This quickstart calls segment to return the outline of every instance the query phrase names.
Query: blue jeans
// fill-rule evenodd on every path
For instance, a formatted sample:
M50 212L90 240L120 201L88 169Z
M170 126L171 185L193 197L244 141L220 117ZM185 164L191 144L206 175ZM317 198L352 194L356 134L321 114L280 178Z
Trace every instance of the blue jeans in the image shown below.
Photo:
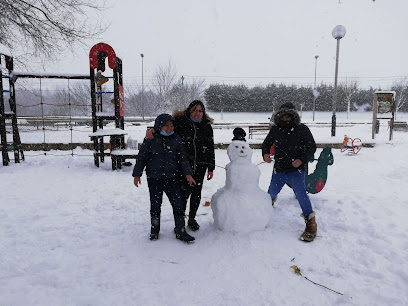
M167 197L168 197L173 209L173 213L174 217L180 216L184 216L184 213L182 199L180 188L179 178L177 177L173 179L159 179L149 178L147 179L148 183L150 198L151 207L150 208L150 213L152 217L159 217L160 219L162 201L163 199L163 193L166 193Z
M310 200L306 191L305 180L305 171L294 171L289 173L277 172L274 170L272 175L271 182L268 191L273 201L286 183L287 183L291 186L300 205L304 216L307 217L313 212L312 206Z

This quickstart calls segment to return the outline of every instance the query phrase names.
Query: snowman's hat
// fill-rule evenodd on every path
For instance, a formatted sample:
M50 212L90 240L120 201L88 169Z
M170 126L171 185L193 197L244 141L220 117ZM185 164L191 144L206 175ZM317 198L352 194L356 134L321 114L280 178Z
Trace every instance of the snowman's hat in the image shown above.
M246 141L245 136L246 136L246 132L242 128L238 127L234 129L233 132L234 137L233 137L232 141L237 140L242 141Z

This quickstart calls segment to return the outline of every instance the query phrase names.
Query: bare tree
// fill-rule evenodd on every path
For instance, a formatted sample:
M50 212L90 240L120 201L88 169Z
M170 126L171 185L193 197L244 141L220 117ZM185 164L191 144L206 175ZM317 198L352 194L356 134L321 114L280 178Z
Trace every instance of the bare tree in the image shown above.
M167 66L159 66L155 72L153 78L152 83L153 91L156 97L157 108L163 111L170 111L171 105L171 97L174 92L174 88L177 84L176 74L176 70L169 59Z
M138 83L134 82L129 84L125 88L125 114L131 116L141 116L143 112L146 116L152 116L157 115L160 110L157 109L155 103L155 95L150 91L148 87L145 86L142 93L142 86Z
M358 80L355 78L346 78L344 82L340 85L342 88L345 94L345 101L347 104L347 120L349 117L351 102L352 97L357 93L358 87Z
M132 115L136 116L141 114L142 112L142 100L143 98L141 93L142 89L141 85L135 82L132 82L125 87L125 100L126 114Z
M74 53L74 47L78 44L83 44L86 39L93 38L104 31L108 28L102 24L102 19L98 14L105 8L105 1L81 0L0 0L0 42L11 49L15 58L21 62L28 59L32 59L34 55L41 60L57 58L58 52L66 48Z
M392 90L396 92L395 103L396 101L396 113L400 110L403 105L408 102L408 78L406 75L405 77L398 79L394 81L392 86Z
M41 108L40 103L41 99L39 90L37 88L36 90L30 89L25 86L21 86L15 91L17 102L17 114L20 116L41 116ZM8 106L7 102L4 106Z
M171 104L173 108L178 109L184 109L185 104L187 103L186 100L185 86L183 83L183 78L182 76L182 80L175 85L171 93Z
M71 109L70 111L72 115L89 116L91 115L91 107L90 86L89 81L79 81L73 82L68 87L68 91L69 89L68 95L64 100L71 104Z
M173 88L171 95L172 107L176 109L183 110L188 106L191 101L198 99L203 99L204 91L204 79L195 79L187 80L182 76L177 84Z
M183 107L187 107L190 102L197 99L202 100L204 97L204 92L205 80L203 79L191 79L193 80L188 80L185 85L184 94L185 98L184 101L188 102Z
M40 105L39 108L44 110L44 115L59 116L90 116L91 112L91 104L89 92L90 92L90 86L89 82L77 81L66 87L59 88L55 87L52 90L44 89L40 92L36 89L32 90L32 94L35 95L36 101L28 103L33 104L37 104L40 102L44 102L43 106ZM22 104L27 102L19 97L19 101L20 99ZM110 105L106 102L105 104Z
M150 102L149 107L152 114L156 113L159 111L171 112L175 109L183 109L187 107L189 103L195 99L202 99L204 94L204 79L185 78L184 76L178 76L175 68L169 59L167 66L159 66L154 73L152 81L150 85L150 91L154 96L154 103ZM145 92L144 98L146 106L146 103L147 96Z

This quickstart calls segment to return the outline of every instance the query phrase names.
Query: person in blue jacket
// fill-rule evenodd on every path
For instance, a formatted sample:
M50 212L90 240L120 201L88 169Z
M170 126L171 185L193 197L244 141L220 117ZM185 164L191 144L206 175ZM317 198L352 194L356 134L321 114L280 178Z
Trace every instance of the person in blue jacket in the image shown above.
M195 184L195 181L192 176L192 170L189 164L180 136L174 133L174 118L168 114L161 114L156 118L154 127L155 131L153 139L149 139L145 138L139 152L137 161L132 174L134 178L134 184L137 188L141 182L141 177L144 169L146 168L146 172L150 198L151 231L150 236L150 240L155 240L159 239L161 206L163 197L163 191L167 196L172 206L175 223L175 230L176 238L186 242L192 242L196 239L189 235L185 229L184 212L178 170L182 172L190 185Z

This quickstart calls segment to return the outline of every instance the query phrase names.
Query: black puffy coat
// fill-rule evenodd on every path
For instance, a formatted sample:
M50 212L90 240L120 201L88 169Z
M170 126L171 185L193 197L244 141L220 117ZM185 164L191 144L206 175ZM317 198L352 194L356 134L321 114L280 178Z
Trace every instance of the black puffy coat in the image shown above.
M180 135L190 164L194 172L199 168L204 170L208 169L209 172L213 172L215 168L215 163L214 142L213 131L210 120L206 117L200 122L193 122L185 113L187 112L177 111L172 114L175 120L175 132Z
M146 174L148 178L165 179L174 178L178 177L178 171L180 168L184 175L188 174L192 175L192 171L186 156L181 137L177 134L173 134L169 136L164 136L156 132L153 139L149 139L145 138L139 150L137 162L134 168L132 175L134 177L136 176L141 177L144 169L146 166Z
M262 145L262 155L269 154L271 146L275 143L275 160L274 169L278 172L288 173L298 170L305 171L305 166L313 157L316 150L316 143L308 127L300 122L300 118L296 110L284 108L277 111L274 116L275 125L272 126ZM282 127L280 123L280 117L287 113L291 114L293 118L292 126L288 128ZM292 162L297 159L302 160L302 165L298 168L292 167Z

